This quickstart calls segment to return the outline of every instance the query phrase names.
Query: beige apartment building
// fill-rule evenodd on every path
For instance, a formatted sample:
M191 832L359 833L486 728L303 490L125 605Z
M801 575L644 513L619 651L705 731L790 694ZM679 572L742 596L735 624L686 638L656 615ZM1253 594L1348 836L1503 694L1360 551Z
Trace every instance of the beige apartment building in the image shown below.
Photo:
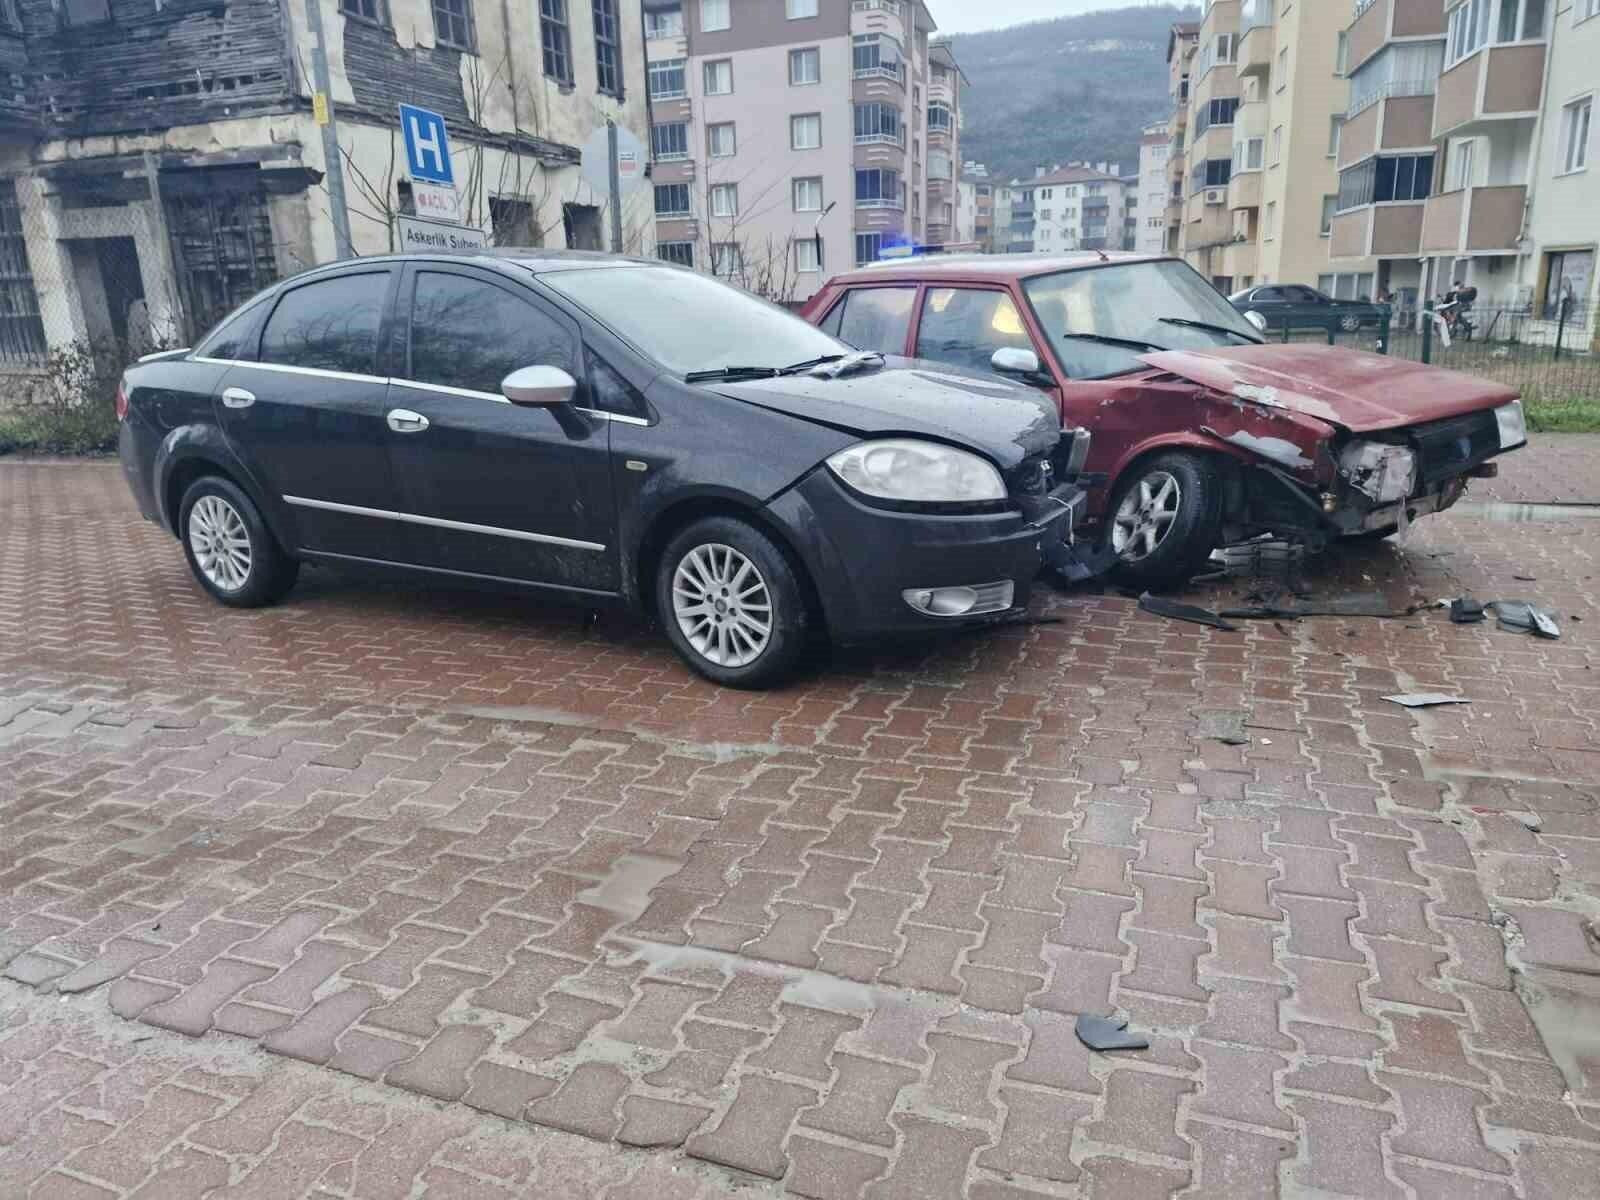
M1371 295L1374 285L1374 260L1355 256L1331 271L1328 248L1339 181L1337 151L1349 87L1343 73L1344 30L1350 19L1346 5L1325 0L1210 0L1199 26L1177 25L1169 42L1168 61L1175 105L1169 156L1169 181L1175 186L1168 209L1169 245L1226 293L1262 282L1314 283L1340 296Z
M1351 100L1340 148L1341 185L1331 247L1335 268L1376 257L1379 283L1401 297L1437 298L1458 279L1478 287L1480 307L1511 309L1534 319L1520 335L1533 340L1551 336L1562 297L1592 338L1596 300L1595 254L1600 236L1600 163L1596 162L1593 110L1600 74L1600 0L1366 0L1348 30Z
M652 125L651 150L657 253L665 259L709 271L779 301L802 301L818 290L829 275L903 247L946 244L955 238L961 75L947 44L932 39L935 23L921 0L645 0L646 54Z

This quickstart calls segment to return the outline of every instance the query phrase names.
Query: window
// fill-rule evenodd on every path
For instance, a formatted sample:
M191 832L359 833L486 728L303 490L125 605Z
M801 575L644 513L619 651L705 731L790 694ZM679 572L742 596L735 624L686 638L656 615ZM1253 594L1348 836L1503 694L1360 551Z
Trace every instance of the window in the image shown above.
M712 185L709 192L711 216L730 218L738 216L738 199L737 184L728 183Z
M1367 160L1357 167L1341 172L1337 210L1342 211L1376 202L1412 202L1426 199L1432 190L1434 166L1434 154L1395 156Z
M567 0L540 0L539 8L543 67L545 76L571 87L574 81L567 7Z
M440 45L468 52L474 52L474 36L470 0L433 0L433 9L436 39Z
M786 19L792 20L817 17L818 13L818 0L786 0Z
M821 144L821 121L820 114L802 114L790 116L791 149L798 150L819 148Z
M916 291L914 287L870 287L850 290L829 314L823 328L856 349L899 355L904 353ZM857 234L858 248L863 238L878 239L878 234Z
M619 98L623 96L622 58L620 47L620 28L617 10L617 0L593 0L593 13L597 75L597 91Z
M992 371L991 356L1000 348L1035 349L1011 297L1005 291L947 287L929 289L924 300L915 349L915 356L983 372Z
M1256 137L1235 143L1232 173L1261 170L1263 157L1264 138ZM1162 200L1158 197L1152 197L1152 202L1159 204Z
M1192 190L1224 187L1229 183L1231 176L1231 159L1206 160L1198 165L1192 175Z
M13 364L43 362L49 352L43 329L36 290L27 252L15 182L11 180L0 180L0 362Z
M645 29L647 38L681 37L684 33L683 11L680 5L669 9L655 10L645 10Z
M1272 134L1272 166L1280 165L1282 158L1284 127L1280 125L1274 128Z
M689 241L671 241L669 242L658 242L657 253L660 259L682 266L692 268L694 264L694 243Z
M709 61L703 65L703 74L704 94L709 95L720 95L733 93L733 76L731 59Z
M818 242L814 237L801 237L794 240L795 256L795 265L797 272L821 272L821 258Z
M1520 40L1541 40L1545 35L1546 0L1501 0L1496 41L1502 43Z
M885 34L853 35L852 44L854 74L858 77L877 75L884 75L904 82L904 71L903 56L900 45L896 40Z
M110 22L111 14L109 0L64 0L59 9L63 25L71 27L80 27ZM19 19L14 26L20 28L21 23Z
M712 243L713 273L719 277L728 278L736 277L742 272L744 264L741 246L735 242Z
M1212 126L1227 126L1233 124L1239 101L1236 97L1214 99L1200 108L1196 115L1196 135L1203 133Z
M931 102L928 106L928 129L933 130L948 130L952 128L954 123L952 109L947 105L940 102Z
M385 24L385 11L381 0L340 0L339 10L346 15L378 24ZM5 20L11 28L20 29L20 24L8 21L12 14L12 7L10 2L0 6L0 20Z
M735 156L737 149L736 128L734 122L727 122L707 125L708 155L713 158Z
M856 266L878 261L881 251L881 233L856 233L855 238L855 252Z
M1543 315L1549 318L1559 318L1563 305L1573 308L1585 304L1593 274L1595 255L1593 250L1554 252L1547 254L1547 268Z
M1038 212L1038 216L1040 220L1048 220L1052 219L1052 214L1053 210L1049 209L1040 209Z
M540 245L541 237L533 205L530 201L506 197L490 197L489 206L493 244L499 246L533 247Z
M1450 12L1448 19L1447 57L1450 64L1458 62L1481 48L1488 39L1489 22L1492 0L1466 0Z
M655 215L659 217L666 216L690 216L690 198L688 183L675 183L673 184L659 184L654 186L655 206Z
M902 140L901 113L895 105L876 102L854 105L854 138L857 143L886 142L900 145Z
M1339 150L1342 133L1342 127L1346 118L1341 114L1335 114L1330 119L1330 127L1327 157L1337 157Z
M1340 31L1337 36L1334 74L1343 78L1348 72L1349 50L1348 32Z
M889 169L871 168L855 170L855 198L858 207L903 207L903 199L898 171Z
M687 132L688 127L686 122L665 123L652 126L652 152L655 161L674 161L688 158Z
M1324 236L1331 236L1331 226L1334 214L1337 210L1338 202L1338 194L1324 195L1322 202L1322 212L1320 226L1320 233Z
M802 177L793 180L793 207L795 212L820 212L823 206L823 182L821 177Z
M793 86L809 85L820 83L820 53L818 48L805 48L790 51L788 57L789 83Z
M369 376L375 372L379 329L391 273L380 271L335 277L295 288L284 294L267 322L261 339L260 361Z
M681 58L652 62L648 66L648 90L651 99L666 99L679 98L686 95L685 59Z
M731 23L730 0L700 0L700 26L703 33L730 29Z
M1561 144L1563 159L1563 172L1569 173L1586 169L1589 143L1592 125L1593 95L1565 106L1562 113Z
M1447 159L1447 176L1446 191L1454 191L1471 186L1475 180L1474 163L1476 144L1474 139L1463 139L1449 144Z
M573 340L566 327L537 306L494 284L454 274L421 270L415 278L407 379L500 396L501 381L515 370L532 365L549 365L577 374Z

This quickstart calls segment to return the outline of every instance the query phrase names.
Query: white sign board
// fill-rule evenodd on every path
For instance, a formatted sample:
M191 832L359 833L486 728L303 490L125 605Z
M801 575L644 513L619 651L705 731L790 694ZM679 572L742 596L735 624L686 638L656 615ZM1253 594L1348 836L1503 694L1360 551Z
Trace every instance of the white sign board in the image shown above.
M404 216L396 218L399 251L403 253L470 250L485 249L488 244L487 235L480 230Z
M450 223L459 223L461 218L458 194L453 186L441 186L412 180L412 195L417 216L427 220Z
M624 200L646 183L645 168L649 158L642 141L625 127L616 126L619 190ZM609 143L607 126L602 124L593 131L582 148L581 177L601 197L609 196Z

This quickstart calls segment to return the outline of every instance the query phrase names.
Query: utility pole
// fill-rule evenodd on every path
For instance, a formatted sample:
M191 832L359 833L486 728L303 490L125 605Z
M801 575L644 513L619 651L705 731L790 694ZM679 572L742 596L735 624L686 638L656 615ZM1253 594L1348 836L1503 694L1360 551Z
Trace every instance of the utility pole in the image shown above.
M337 257L342 260L352 257L353 253L336 119L333 105L321 10L321 0L305 0L309 28L312 38L312 64L314 88L313 107L314 116L321 129L325 161L325 168Z
M614 121L608 118L607 123L609 204L610 216L611 252L620 254L622 250L622 230L617 128Z

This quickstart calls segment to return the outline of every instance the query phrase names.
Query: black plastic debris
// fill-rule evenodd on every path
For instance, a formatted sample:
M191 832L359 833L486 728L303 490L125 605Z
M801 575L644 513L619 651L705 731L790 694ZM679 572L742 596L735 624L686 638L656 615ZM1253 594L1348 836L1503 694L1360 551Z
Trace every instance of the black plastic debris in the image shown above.
M1156 615L1212 627L1227 631L1238 631L1236 627L1210 610L1154 596L1147 591L1140 596L1138 602L1140 609Z
M1515 632L1528 632L1537 637L1554 640L1560 638L1560 628L1553 615L1540 607L1529 602L1498 600L1486 603L1485 608L1493 608L1496 614L1498 627L1504 630Z
M1469 698L1445 693L1409 693L1386 696L1385 699L1408 708L1417 708L1470 703Z
M1470 596L1461 596L1450 601L1449 612L1451 622L1457 624L1469 624L1480 623L1486 619L1485 607Z
M1083 1013L1077 1019L1075 1026L1076 1036L1090 1049L1100 1051L1149 1049L1149 1041L1144 1035L1126 1032L1129 1019L1102 1017Z
M1246 607L1220 610L1219 616L1229 619L1297 619L1305 617L1366 617L1390 619L1402 619L1415 615L1415 607L1402 610L1394 610L1380 593L1363 592L1322 598L1310 598L1303 601L1290 602L1276 599Z

